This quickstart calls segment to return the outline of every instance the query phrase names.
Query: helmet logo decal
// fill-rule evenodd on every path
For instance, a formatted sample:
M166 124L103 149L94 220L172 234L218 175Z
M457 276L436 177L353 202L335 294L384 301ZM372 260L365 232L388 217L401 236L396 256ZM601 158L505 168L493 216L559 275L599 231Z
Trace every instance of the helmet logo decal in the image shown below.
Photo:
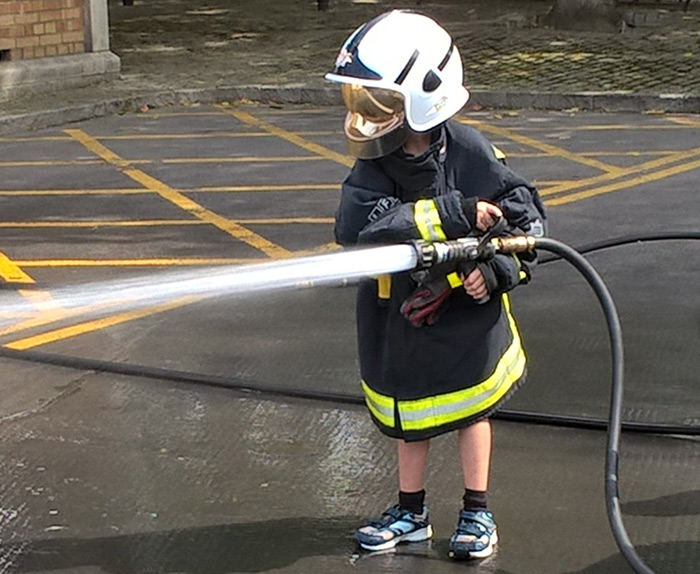
M428 115L432 115L436 113L437 113L444 108L447 103L448 98L446 97L448 96L444 96L432 106L428 112Z
M353 62L353 56L352 52L348 51L347 49L343 48L339 54L336 60L335 64L335 68L338 69L344 67L349 64Z

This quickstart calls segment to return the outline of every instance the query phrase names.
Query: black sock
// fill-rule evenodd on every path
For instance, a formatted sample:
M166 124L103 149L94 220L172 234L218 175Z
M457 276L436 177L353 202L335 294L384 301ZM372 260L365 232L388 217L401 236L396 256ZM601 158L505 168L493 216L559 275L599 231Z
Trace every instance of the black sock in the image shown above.
M463 499L463 506L464 510L477 511L488 509L487 491L478 491L465 488Z
M420 514L423 512L425 495L425 489L417 492L409 492L399 491L399 505L401 509L416 514Z

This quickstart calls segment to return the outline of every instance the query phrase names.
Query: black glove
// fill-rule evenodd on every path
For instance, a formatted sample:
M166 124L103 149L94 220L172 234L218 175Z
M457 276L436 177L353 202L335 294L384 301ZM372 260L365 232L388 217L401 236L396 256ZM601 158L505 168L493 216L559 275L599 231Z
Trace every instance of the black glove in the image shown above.
M420 284L416 289L401 305L400 310L404 317L411 322L412 326L419 327L425 324L432 325L436 322L441 314L446 309L447 300L452 290L452 288L444 277L439 279L434 279Z

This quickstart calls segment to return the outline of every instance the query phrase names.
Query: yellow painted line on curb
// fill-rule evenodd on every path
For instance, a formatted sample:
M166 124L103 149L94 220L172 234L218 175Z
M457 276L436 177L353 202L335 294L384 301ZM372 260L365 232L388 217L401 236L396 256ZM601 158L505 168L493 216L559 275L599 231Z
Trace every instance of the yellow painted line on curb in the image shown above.
M519 143L544 151L552 156L558 157L596 168L611 174L618 173L622 168L577 154L560 147L552 145L518 133L509 129L500 127L478 120L461 118L460 122L474 127L482 131L498 135Z
M352 167L354 163L354 158L344 154L339 153L301 137L299 134L291 132L252 115L242 110L234 108L222 106L216 106L224 113L230 115L242 122L248 125L261 129L298 146L314 153L326 159L331 160L348 167Z
M146 188L156 192L162 197L199 219L211 224L239 240L261 251L272 258L282 258L290 256L290 252L261 236L202 206L173 188L140 170L133 168L129 162L123 159L108 148L82 130L74 129L68 129L63 132L81 143L88 149L109 163L120 168L123 173Z
M58 329L37 335L17 340L3 345L4 347L17 350L24 350L66 339L103 329L187 305L201 299L201 297L186 297L174 301L144 309L122 313L106 318L98 319L75 325Z
M681 151L676 153L622 169L620 173L616 174L604 174L597 176L563 183L559 185L549 188L541 193L542 196L554 195L568 191L573 190L623 177L631 176L645 172L662 168L670 164L679 162L684 160L688 160L700 155L700 148L692 148L694 149ZM634 185L635 180L630 180Z
M624 189L638 185L648 183L689 171L700 168L700 160L684 164L663 170L656 171L633 179L615 183L604 186L545 200L545 204L551 206L561 205Z

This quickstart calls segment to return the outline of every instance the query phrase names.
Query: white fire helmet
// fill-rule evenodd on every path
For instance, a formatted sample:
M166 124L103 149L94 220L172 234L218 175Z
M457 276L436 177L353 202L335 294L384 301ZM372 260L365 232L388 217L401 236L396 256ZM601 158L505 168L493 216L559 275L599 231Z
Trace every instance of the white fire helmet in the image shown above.
M468 101L469 93L463 85L463 71L460 55L450 35L436 22L428 16L407 10L395 10L383 14L361 26L347 39L338 56L333 71L325 76L327 80L341 84L343 100L348 109L344 129L350 153L364 159L380 157L398 149L404 142L409 129L418 132L427 132L456 114Z

